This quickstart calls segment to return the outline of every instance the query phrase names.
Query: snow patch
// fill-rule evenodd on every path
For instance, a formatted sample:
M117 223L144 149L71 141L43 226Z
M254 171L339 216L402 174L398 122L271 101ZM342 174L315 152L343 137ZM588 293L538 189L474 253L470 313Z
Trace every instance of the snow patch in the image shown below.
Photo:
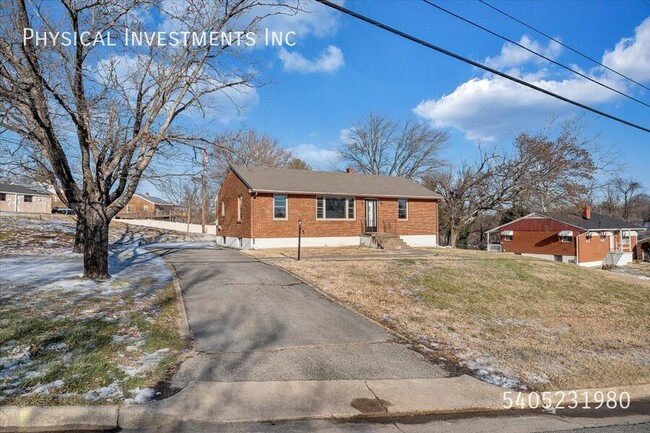
M124 403L128 405L131 404L142 404L148 402L152 400L155 394L155 390L151 388L142 388L142 389L138 387L128 392L135 396L124 400Z

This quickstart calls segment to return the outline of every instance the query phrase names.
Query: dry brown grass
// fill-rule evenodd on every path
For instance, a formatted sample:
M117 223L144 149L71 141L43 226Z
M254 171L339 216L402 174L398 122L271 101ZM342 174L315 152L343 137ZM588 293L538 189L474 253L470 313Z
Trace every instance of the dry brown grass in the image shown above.
M295 250L252 252L256 256L289 270L368 316L436 350L439 355L478 370L484 368L494 375L514 378L531 389L550 390L650 383L650 282L606 271L582 268L574 265L543 261L502 254L473 251L433 249L423 256L403 256L359 248L319 249L303 250L304 261L282 259L281 252L295 254ZM375 260L366 253L375 254L385 260Z

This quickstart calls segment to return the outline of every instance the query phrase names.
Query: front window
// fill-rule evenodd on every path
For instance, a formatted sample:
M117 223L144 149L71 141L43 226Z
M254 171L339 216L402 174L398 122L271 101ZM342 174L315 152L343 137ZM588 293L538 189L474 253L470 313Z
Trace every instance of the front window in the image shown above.
M221 216L224 217L225 217L226 213L225 201L222 200L221 203Z
M505 241L512 241L513 239L513 235L511 234L503 234L502 236L502 240Z
M317 219L349 219L351 220L355 219L355 199L352 197L317 197L316 202L316 215Z
M31 195L25 195L24 198L24 202L29 202L30 204L33 200L33 196Z
M408 200L406 199L398 199L398 218L404 220L408 219Z
M132 209L132 206L131 205L127 205L126 208L126 213L131 213Z
M573 241L573 236L569 235L564 235L560 236L561 243L572 243Z
M144 211L148 211L149 210L149 206L147 205L143 205L143 207Z
M243 217L243 208L242 203L243 205L243 199L241 195L239 196L238 197L238 222L240 222L241 224Z
M273 219L287 219L287 195L273 195Z

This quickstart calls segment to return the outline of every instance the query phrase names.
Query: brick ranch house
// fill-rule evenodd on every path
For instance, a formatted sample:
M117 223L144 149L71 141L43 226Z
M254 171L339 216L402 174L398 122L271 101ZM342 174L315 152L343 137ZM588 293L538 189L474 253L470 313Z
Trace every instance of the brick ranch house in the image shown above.
M42 193L20 185L0 183L0 211L20 213L51 213L51 196L47 193Z
M131 199L125 207L117 213L116 217L123 219L158 219L163 220L167 219L171 220L173 218L175 205L165 200L158 197L152 196L148 193L143 194L135 193Z
M375 234L395 234L409 246L436 246L438 231L438 204L440 196L426 188L402 177L356 174L351 168L346 172L323 172L303 170L250 167L232 165L216 198L219 244L236 248L255 249L297 246L299 221L302 221L302 246L333 246L372 245Z
M583 266L624 265L632 262L639 232L646 228L628 222L592 212L588 205L581 214L563 213L533 213L487 231L488 251L500 251L552 260L578 264Z

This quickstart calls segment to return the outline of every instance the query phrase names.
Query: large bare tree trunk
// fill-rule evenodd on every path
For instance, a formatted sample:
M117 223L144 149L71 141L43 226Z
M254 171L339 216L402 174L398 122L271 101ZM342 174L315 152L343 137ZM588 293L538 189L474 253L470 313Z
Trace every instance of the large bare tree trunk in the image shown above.
M77 215L75 235L75 240L73 248L73 253L84 253L85 224L85 219L83 216Z
M449 236L448 243L449 241L449 246L455 248L456 246L457 241L459 233L458 229L452 226L449 230Z
M99 205L86 207L85 216L85 224L84 231L85 241L83 246L84 262L84 278L95 279L106 279L110 278L108 270L108 254L109 238L108 236L110 219L106 217L105 213Z

